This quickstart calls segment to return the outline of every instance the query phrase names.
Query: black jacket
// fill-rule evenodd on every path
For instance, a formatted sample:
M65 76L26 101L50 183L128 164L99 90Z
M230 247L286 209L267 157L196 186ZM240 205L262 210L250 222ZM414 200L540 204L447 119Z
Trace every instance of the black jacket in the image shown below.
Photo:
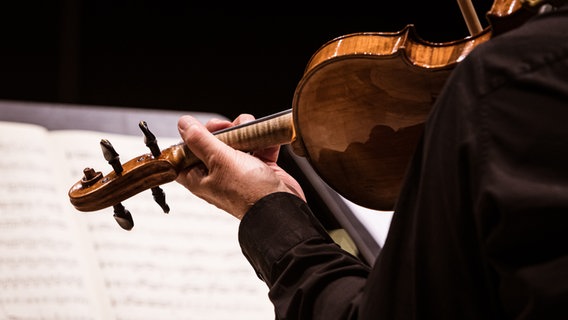
M288 193L273 194L259 201L241 221L239 239L244 253L269 289L277 319L568 319L568 123L568 10L566 6L555 12L542 15L477 47L453 72L435 104L408 172L383 250L372 268L343 251L334 244L303 202Z

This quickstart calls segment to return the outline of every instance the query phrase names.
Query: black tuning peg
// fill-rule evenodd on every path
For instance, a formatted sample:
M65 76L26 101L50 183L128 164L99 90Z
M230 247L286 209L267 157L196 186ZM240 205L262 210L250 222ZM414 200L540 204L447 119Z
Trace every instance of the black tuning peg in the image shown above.
M115 172L119 175L123 172L123 168L120 162L119 154L116 151L110 142L105 139L101 139L100 143L103 154L104 157L113 168ZM114 213L114 217L118 224L125 230L131 230L134 225L133 219L131 214L121 203L117 203L119 204L113 205ZM90 171L85 173L85 175L89 174L92 175Z
M150 150L152 154L155 158L160 157L161 153L160 149L157 143L157 140L154 134L150 131L146 122L144 121L140 121L139 126L142 131L144 135L144 141L146 145ZM165 213L169 213L170 209L165 200L165 194L159 186L151 188L154 200L158 203L164 212Z
M159 157L161 153L160 149L157 143L157 140L154 134L150 131L146 122L142 120L139 124L139 126L142 131L144 135L144 141L146 145L150 150L153 156L155 157Z
M152 194L155 201L155 202L159 204L162 209L164 213L169 213L170 209L168 205L165 200L165 194L163 190L158 186L159 187L155 187L151 188Z
M113 206L114 212L114 217L117 222L121 228L122 227L125 230L129 231L133 228L134 224L132 216L128 210L120 203L117 204Z
M121 174L123 170L121 163L120 165L120 160L119 155L115 150L111 143L107 140L103 138L100 142L101 147L103 154L104 157L113 168L114 170L117 174Z

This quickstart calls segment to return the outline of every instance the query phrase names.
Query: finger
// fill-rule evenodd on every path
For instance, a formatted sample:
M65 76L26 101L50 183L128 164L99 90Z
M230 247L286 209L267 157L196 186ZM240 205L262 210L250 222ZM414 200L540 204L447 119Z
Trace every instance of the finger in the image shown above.
M253 155L261 160L265 162L276 162L278 158L279 154L280 146L273 146L275 147L270 147L253 152Z
M210 155L218 153L225 148L228 148L223 142L218 139L210 132L198 121L194 117L188 116L182 116L178 121L178 130L184 142L187 146L194 154L196 157L205 163L207 167L209 167L208 162L209 163L208 159Z
M199 163L191 167L182 170L176 179L176 181L180 183L193 192L197 189L202 181L209 173L207 167L203 163Z
M255 117L250 114L240 114L233 122L234 125L238 125L253 121L254 119L255 121Z
M220 130L233 126L233 123L227 120L223 120L215 118L213 118L206 123L205 126L210 132L214 132Z
M249 122L255 120L254 116L253 116L249 114L241 114L233 121L223 120L215 118L212 119L207 122L205 126L210 132L214 132L220 130L237 125L238 125Z

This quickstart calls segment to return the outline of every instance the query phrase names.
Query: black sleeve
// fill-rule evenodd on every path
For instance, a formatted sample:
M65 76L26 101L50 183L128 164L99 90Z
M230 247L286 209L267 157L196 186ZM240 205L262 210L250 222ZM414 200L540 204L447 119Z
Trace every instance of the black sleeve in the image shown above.
M254 268L261 279L266 282L270 289L269 296L275 307L276 317L280 319L344 319L356 316L360 298L370 267L335 244L310 210L305 202L290 193L274 193L258 201L244 217L239 228L239 240L244 254Z

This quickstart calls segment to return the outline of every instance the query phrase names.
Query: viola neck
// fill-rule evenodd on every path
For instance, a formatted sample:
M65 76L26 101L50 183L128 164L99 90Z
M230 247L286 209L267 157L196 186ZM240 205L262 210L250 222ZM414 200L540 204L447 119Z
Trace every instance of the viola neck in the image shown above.
M216 137L235 149L247 152L274 146L291 143L295 137L292 116L292 110L290 109L278 113L233 127L217 131L213 133Z
M218 139L235 149L246 152L250 152L274 146L278 146L291 143L295 140L295 133L292 116L292 108L284 111L236 126L214 132L213 133ZM195 160L189 151L186 148L184 159L181 159L181 169L195 164ZM183 143L178 146L183 146Z

